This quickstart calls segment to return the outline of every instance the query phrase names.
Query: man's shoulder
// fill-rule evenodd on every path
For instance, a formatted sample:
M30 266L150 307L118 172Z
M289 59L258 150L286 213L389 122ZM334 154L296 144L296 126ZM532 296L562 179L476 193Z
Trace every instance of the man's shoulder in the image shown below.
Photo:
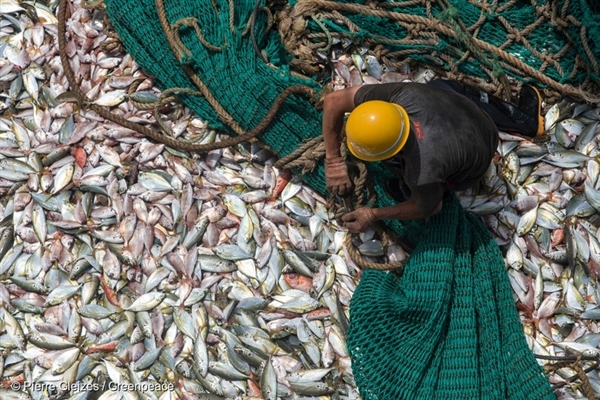
M361 85L355 94L355 103L359 104L366 101L373 100L393 101L399 94L404 92L406 84L407 85L411 83L397 82L388 82L390 83L368 84Z
M391 91L399 89L404 89L413 85L414 85L414 82L387 82L385 83L379 83L365 84L361 85L360 91L361 90L386 91Z

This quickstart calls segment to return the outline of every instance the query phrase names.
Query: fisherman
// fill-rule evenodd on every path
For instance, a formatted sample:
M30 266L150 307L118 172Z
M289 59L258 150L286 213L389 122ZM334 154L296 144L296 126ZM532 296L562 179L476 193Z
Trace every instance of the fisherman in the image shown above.
M390 83L355 86L327 94L324 99L322 127L326 151L325 172L327 189L333 194L344 197L351 189L347 166L340 153L340 137L346 113L350 113L346 122L346 141L348 149L358 159L370 162L381 161L397 177L386 181L386 191L399 203L393 206L381 208L362 207L341 217L349 231L355 233L364 231L376 221L384 219L411 220L427 218L441 211L444 192L465 190L481 180L489 166L498 144L498 130L533 137L543 133L544 125L541 113L541 96L533 86L523 85L518 105L511 104L491 95L456 81L437 79L426 85L419 83Z

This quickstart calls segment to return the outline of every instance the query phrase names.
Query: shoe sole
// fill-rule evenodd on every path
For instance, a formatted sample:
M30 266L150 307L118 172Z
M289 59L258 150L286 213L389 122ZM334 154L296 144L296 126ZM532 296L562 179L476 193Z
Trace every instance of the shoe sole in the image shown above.
M535 136L540 136L544 134L545 130L545 123L544 118L541 114L542 98L538 90L533 86L529 85L535 92L538 98L538 108L537 112L538 124L538 129Z

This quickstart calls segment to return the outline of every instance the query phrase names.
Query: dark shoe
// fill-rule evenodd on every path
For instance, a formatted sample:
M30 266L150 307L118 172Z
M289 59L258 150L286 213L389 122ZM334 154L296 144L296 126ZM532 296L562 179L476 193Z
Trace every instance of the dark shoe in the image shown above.
M388 195L398 202L403 202L409 200L411 197L411 192L408 186L404 182L404 181L398 178L390 178L385 183L385 189Z
M527 136L533 137L542 135L544 132L544 119L541 114L542 98L539 92L535 87L528 85L523 85L520 96L519 103L519 109L532 119L533 125L536 127L529 132L527 132Z
M505 101L492 95L488 95L488 102L476 102L480 108L488 114L494 122L499 130L508 133L514 133L531 138L543 134L544 128L543 119L539 113L541 106L541 98L535 88L528 86L523 86L519 106Z

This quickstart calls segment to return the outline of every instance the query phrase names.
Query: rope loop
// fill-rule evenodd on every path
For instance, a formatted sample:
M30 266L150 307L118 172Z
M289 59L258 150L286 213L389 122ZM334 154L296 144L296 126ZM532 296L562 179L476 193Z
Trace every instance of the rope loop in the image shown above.
M199 41L208 49L216 52L220 52L222 51L221 47L213 45L206 41L196 18L190 17L185 17L187 18L182 18L172 25L170 30L173 34L175 42L177 45L182 47L191 58L191 52L183 44L179 35L179 30L182 26L189 27L193 28ZM169 36L166 31L167 36Z
M159 110L163 105L171 101L173 98L170 94L185 94L195 96L202 96L202 93L185 88L171 88L161 92L158 100L154 104L154 113L155 119L161 128L163 129L164 133L169 133L170 130L162 119Z
M362 255L355 246L352 240L354 236L348 232L344 238L344 244L348 251L350 258L358 265L363 268L381 270L394 270L398 269L403 268L407 261L403 261L386 263L377 263L368 261L363 258ZM380 232L383 230L379 227L375 228Z

